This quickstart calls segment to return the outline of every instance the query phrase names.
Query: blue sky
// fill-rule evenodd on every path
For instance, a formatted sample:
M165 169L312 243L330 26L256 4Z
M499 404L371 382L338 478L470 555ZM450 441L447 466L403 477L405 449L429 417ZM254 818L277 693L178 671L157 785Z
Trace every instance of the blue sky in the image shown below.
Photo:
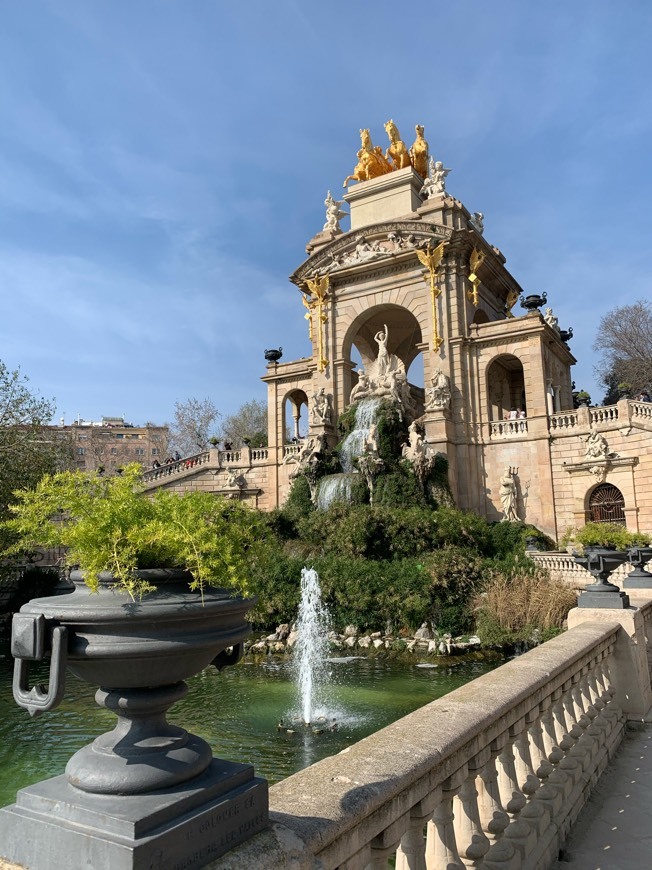
M412 5L356 0L250 0L246 4L209 0L1 0L0 16L0 359L28 375L34 389L57 400L57 417L121 415L136 423L171 420L176 399L210 396L225 414L251 398L265 398L263 348L283 345L285 361L309 354L301 297L286 277L305 259L305 242L323 227L325 193L338 190L355 163L359 127L368 127L384 145L383 123L391 116L408 140L416 123L424 123L432 154L452 168L446 187L469 208L485 213L485 237L507 256L507 267L528 292L546 292L562 327L574 326L575 380L599 401L603 392L594 381L592 345L599 318L615 306L649 296L648 252L652 227L650 157L652 110L650 63L652 7L648 2L465 0Z

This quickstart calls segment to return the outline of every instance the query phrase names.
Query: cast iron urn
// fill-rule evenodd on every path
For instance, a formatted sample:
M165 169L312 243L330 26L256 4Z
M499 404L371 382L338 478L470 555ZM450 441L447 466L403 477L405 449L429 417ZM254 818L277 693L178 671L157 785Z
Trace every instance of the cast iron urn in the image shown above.
M529 313L537 310L547 302L547 293L545 292L541 295L533 294L526 296L520 296L520 303L521 307L526 309Z
M191 865L197 868L267 826L267 782L254 776L253 766L215 759L207 741L165 720L168 709L187 694L186 680L213 663L219 670L238 661L251 628L244 617L255 601L231 596L224 590L189 591L190 573L163 569L137 572L157 589L136 600L115 584L111 573L101 574L99 591L91 594L80 571L72 571L73 593L31 600L14 617L12 627L12 655L16 658L13 689L16 702L35 717L56 707L64 695L66 670L99 687L95 697L98 704L118 715L117 726L75 753L67 764L65 774L19 790L16 804L0 811L0 840L8 858L36 869L56 865L38 862L47 842L47 855L71 866L142 867L158 854L166 855L159 868L181 866L204 842L207 858ZM30 686L29 662L50 658L49 686ZM77 833L79 822L88 826L89 835L80 840ZM134 863L122 863L126 845Z

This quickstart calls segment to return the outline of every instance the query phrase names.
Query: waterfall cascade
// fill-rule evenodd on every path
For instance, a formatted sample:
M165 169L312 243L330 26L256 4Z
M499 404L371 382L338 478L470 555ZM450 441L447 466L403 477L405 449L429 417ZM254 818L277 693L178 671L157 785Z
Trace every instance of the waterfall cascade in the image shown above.
M364 452L371 427L375 420L378 408L382 400L378 398L365 398L360 401L356 409L355 426L352 432L347 435L343 442L340 453L340 459L344 473L350 473L355 472L354 459L360 457Z
M367 398L360 401L356 409L355 428L347 435L342 444L340 457L343 473L325 476L319 483L316 498L316 507L321 510L326 510L336 501L351 502L351 488L354 477L358 472L353 461L363 455L373 425L375 421L378 408L382 400L377 398Z

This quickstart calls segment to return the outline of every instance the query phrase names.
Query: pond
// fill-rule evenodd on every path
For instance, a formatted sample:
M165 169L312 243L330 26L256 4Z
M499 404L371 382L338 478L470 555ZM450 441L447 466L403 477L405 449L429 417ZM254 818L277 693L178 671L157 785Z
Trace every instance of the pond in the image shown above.
M502 664L502 656L474 656L438 659L426 664L356 657L330 659L325 713L337 720L337 730L316 734L299 727L291 734L276 726L299 708L289 663L282 659L269 659L262 663L244 661L219 673L212 667L190 680L188 696L171 709L168 718L207 740L218 757L254 764L257 774L267 777L271 784L319 760L337 752L412 711ZM0 661L0 806L14 802L17 789L63 772L67 761L73 753L101 733L113 729L116 716L94 704L94 688L68 674L66 697L57 709L34 720L13 701L11 686L13 663L7 650ZM34 668L31 682L47 681L46 672Z

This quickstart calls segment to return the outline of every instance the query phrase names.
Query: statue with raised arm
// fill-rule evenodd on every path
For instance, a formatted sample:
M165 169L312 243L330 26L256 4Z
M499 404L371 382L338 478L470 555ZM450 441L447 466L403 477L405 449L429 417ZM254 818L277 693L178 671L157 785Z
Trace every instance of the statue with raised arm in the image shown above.
M514 522L520 521L517 514L517 490L513 470L509 467L504 468L504 474L500 481L500 488L499 492L503 513L503 521Z
M428 166L429 168L428 174L420 191L421 194L426 194L428 199L446 195L445 184L445 180L451 169L444 168L442 161L434 161L434 158L430 157Z
M344 201L336 201L333 197L330 191L328 191L324 204L326 207L326 222L323 228L324 232L329 231L335 233L341 232L339 221L349 213L339 209Z
M388 328L386 324L384 326L384 331L380 330L375 334L374 339L378 345L378 354L376 362L376 373L378 377L384 376L387 372L389 364L389 356L387 347L388 335Z

